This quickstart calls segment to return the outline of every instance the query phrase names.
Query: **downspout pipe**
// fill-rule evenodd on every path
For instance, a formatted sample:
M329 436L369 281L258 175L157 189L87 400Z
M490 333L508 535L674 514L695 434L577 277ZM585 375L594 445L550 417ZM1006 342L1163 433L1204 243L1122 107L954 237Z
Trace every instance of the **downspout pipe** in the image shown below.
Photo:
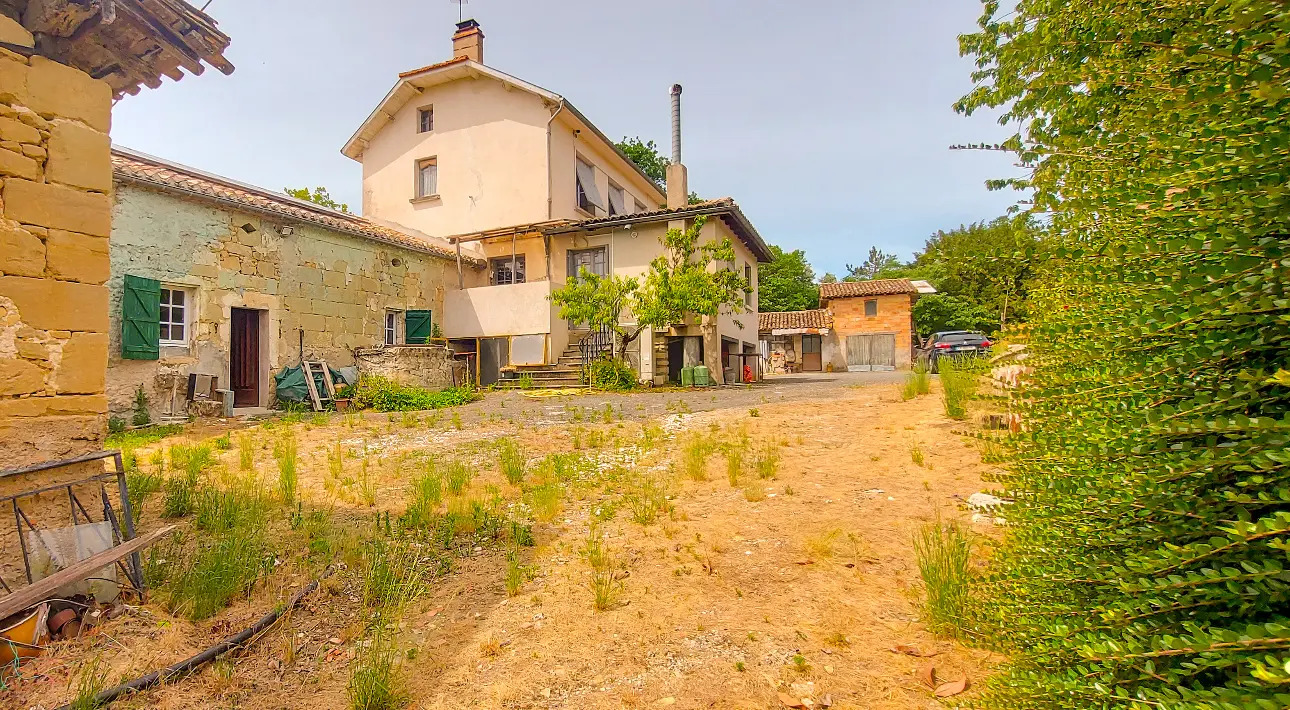
M548 211L547 220L553 219L553 188L552 165L552 126L554 121L557 117L565 108L565 100L561 98L556 109L552 114L547 123L546 132L546 140L548 171Z
M679 84L674 84L671 88L672 151L671 162L675 164L681 164L681 130L680 99L683 87Z

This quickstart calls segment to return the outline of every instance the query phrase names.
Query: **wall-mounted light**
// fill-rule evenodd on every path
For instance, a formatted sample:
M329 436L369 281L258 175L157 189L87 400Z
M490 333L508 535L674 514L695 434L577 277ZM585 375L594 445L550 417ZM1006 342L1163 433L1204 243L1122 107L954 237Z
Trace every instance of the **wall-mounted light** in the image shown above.
M279 229L279 233L283 236L290 236L294 234L294 227L289 225L284 225Z
M257 230L256 226L248 222L240 226L243 231L247 233L252 233Z

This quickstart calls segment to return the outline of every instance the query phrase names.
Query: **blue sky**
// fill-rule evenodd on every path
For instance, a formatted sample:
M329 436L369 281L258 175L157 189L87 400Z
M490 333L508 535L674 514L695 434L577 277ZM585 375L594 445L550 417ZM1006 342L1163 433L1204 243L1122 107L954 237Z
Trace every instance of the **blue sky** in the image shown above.
M734 196L768 242L805 252L818 273L843 273L846 262L859 263L873 244L908 259L934 230L1002 215L1017 195L986 191L983 181L1016 173L1007 154L947 150L950 144L1001 140L1005 132L990 115L965 118L952 112L951 104L970 88L971 61L958 56L956 36L974 29L981 5L971 0L819 0L807 3L760 0L655 0L651 2L472 0L464 12L480 22L486 34L486 63L566 96L612 138L638 135L668 149L670 84L684 84L684 156L693 190L705 197ZM212 0L207 11L234 40L227 55L238 68L230 77L213 70L120 101L114 112L113 140L122 145L267 188L322 185L357 210L361 169L338 150L404 71L448 58L457 8L450 0Z

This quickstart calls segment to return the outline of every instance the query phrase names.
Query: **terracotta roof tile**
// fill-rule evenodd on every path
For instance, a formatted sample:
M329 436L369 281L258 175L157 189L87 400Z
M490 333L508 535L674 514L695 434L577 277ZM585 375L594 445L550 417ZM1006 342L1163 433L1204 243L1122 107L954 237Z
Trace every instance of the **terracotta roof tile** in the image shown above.
M765 332L778 329L817 329L833 327L833 318L831 313L824 309L787 312L772 312L758 313L758 332Z
M448 60L419 68L403 72L398 75L400 79L405 79L416 75L425 72L441 68L470 60L465 56L459 56Z
M820 284L820 297L822 302L829 299L885 295L906 294L914 294L920 291L907 279L880 279L876 280L849 282L826 283Z
M250 210L311 224L442 258L456 260L455 251L444 243L424 237L415 236L382 226L358 216L340 212L260 188L244 184L156 158L114 147L112 157L115 178L237 205ZM476 258L463 256L463 261L477 267L485 262Z
M714 214L720 216L723 220L753 253L760 262L769 263L773 257L766 243L744 214L733 198L724 197L686 205L672 210L665 208L628 214L584 219L554 226L546 230L549 234L592 230L613 224L660 221L674 216L700 214Z

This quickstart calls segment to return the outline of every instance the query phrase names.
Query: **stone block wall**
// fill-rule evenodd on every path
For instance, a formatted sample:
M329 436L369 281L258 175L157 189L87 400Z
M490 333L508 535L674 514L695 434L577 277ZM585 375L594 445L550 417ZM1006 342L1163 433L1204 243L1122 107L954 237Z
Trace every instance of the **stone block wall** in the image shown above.
M180 414L189 372L217 375L221 387L228 387L231 309L246 308L262 310L262 366L270 370L263 403L272 405L272 374L299 364L302 346L305 359L326 361L334 368L356 365L354 350L383 344L385 310L429 309L440 323L445 288L456 288L456 262L316 226L288 220L292 234L284 235L282 221L157 188L118 181L115 194L110 288L110 362L107 392L111 413L128 419L137 387L144 386L154 418L167 410L173 385L178 387ZM122 282L126 274L156 279L165 285L189 288L192 295L191 329L186 347L162 347L159 360L125 360L120 357Z
M78 455L102 447L106 421L105 377L108 347L108 295L111 173L109 129L112 94L108 85L78 70L39 56L28 57L0 48L0 344L0 468ZM0 16L5 41L31 46L29 34L7 17Z
M452 351L445 347L430 345L413 345L360 349L355 352L360 377L370 375L380 376L402 384L437 390L464 383L467 379L466 362L453 359Z
M832 312L837 339L842 345L841 363L845 364L845 338L850 335L877 333L895 333L895 366L902 369L912 367L913 340L912 304L916 296L904 294L834 299L827 302L827 308ZM877 300L877 315L865 316L865 300Z

